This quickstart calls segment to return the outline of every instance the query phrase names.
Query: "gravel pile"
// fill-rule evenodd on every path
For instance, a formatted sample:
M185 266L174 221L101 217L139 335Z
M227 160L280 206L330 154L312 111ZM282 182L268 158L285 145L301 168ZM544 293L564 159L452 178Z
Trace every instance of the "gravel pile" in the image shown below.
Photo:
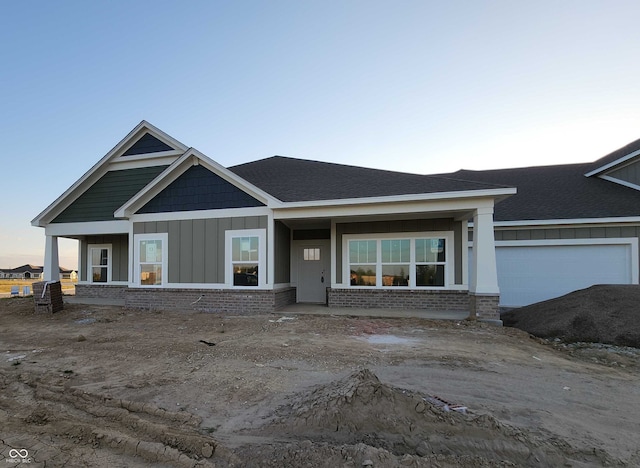
M538 337L550 339L557 338L567 343L584 342L599 343L640 348L640 285L597 285L586 289L576 291L561 297L506 312L501 317L505 326L518 328Z

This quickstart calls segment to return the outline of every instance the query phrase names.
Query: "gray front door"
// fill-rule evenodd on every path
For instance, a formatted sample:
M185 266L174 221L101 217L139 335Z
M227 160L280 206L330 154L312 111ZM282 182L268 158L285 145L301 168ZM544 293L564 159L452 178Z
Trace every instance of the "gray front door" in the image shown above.
M303 245L298 248L298 266L297 302L318 303L326 303L326 288L330 286L329 270L330 266L329 257L330 248L325 242L312 245Z

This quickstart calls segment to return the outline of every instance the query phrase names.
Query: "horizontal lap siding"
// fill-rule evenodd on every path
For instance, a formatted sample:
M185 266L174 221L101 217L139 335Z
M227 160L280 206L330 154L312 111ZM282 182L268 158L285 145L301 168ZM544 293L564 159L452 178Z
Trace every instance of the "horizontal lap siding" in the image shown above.
M105 221L114 219L114 212L130 199L168 166L156 166L116 171L109 171L98 180L51 222L56 223L87 222L94 221Z
M225 283L225 232L229 230L267 228L267 216L253 216L246 217L209 219L197 220L177 220L157 222L134 223L134 234L151 233L168 233L169 242L168 261L169 274L168 279L170 283L201 283L220 284Z

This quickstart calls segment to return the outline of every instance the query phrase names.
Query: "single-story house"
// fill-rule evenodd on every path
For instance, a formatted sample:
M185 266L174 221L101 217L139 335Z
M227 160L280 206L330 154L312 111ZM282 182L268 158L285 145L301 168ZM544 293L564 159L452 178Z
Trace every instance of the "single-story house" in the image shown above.
M133 308L205 310L235 313L270 312L296 302L323 303L331 307L397 308L461 311L484 320L499 320L499 306L518 306L594 283L638 283L638 239L640 235L640 140L594 163L494 171L460 171L452 174L419 175L276 156L227 168L143 121L65 192L31 222L46 229L45 276L58 268L57 239L61 237L79 239L79 278L75 296L119 298Z
M640 263L638 248L640 233L640 139L591 163L479 171L463 170L442 176L494 184L503 184L517 187L517 194L496 205L494 216L498 281L501 296L500 305L506 308L526 305L555 297L596 284L638 284Z
M79 278L75 296L121 298L129 308L195 309L228 312L270 312L296 302L322 303L332 307L395 307L469 312L474 318L498 320L499 289L497 280L493 217L495 204L517 192L512 186L388 171L290 158L278 156L226 168L143 120L95 165L31 222L45 229L45 279L58 268L58 237L79 239ZM469 232L474 240L469 257Z
M30 264L26 264L12 269L0 269L0 278L5 279L18 279L22 280L39 279L43 278L43 266L35 266ZM59 279L77 280L77 271L59 267Z

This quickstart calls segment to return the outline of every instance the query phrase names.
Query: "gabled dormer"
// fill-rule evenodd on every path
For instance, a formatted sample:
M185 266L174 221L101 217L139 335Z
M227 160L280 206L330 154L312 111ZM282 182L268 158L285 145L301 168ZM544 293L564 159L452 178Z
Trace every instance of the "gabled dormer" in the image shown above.
M593 163L591 171L585 174L586 177L596 177L631 188L636 190L640 190L640 139L639 139L612 153L600 159Z

